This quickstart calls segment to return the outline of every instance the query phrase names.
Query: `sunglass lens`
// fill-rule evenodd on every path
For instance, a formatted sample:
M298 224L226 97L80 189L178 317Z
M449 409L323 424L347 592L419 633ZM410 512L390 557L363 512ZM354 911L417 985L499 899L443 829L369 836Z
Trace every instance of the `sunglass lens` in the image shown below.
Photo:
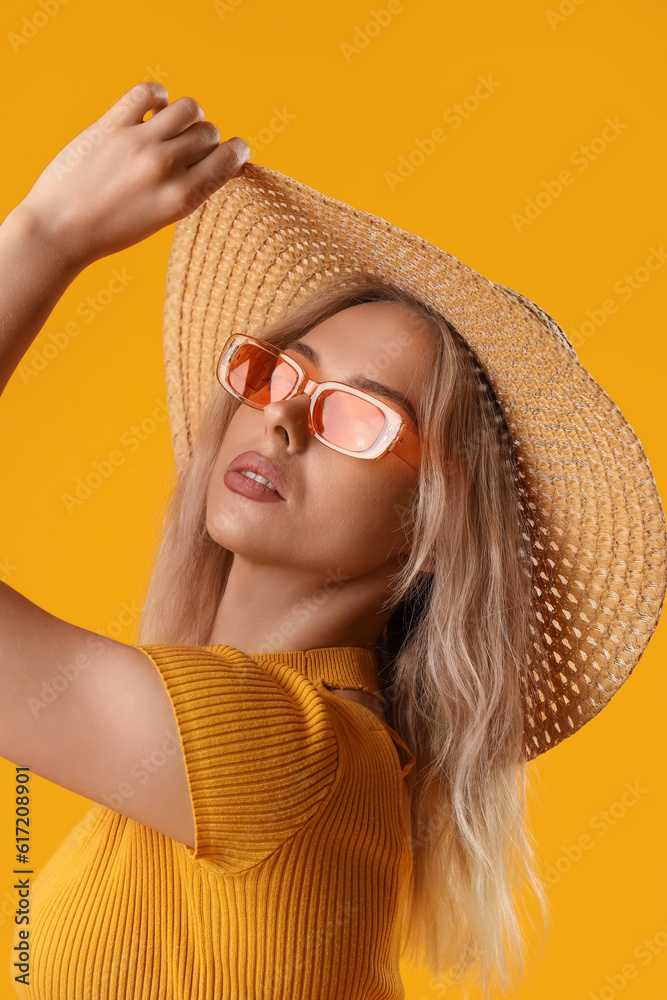
M385 416L383 411L369 401L362 399L351 393L338 390L326 390L318 398L315 408L314 419L319 434L328 441L351 452L363 452L374 444L383 430L385 423Z
M298 380L297 372L291 366L260 346L244 343L235 353L230 364L227 377L232 388L241 396L261 406L266 405L271 402L284 399L294 387Z

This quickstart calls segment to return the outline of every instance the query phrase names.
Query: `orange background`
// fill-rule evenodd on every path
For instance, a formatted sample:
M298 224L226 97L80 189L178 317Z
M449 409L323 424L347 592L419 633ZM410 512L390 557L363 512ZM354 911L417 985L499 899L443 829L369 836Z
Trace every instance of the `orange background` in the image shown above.
M667 11L659 0L581 0L445 3L440 0L340 1L333 5L255 0L99 4L82 0L8 0L0 12L3 110L2 219L21 200L52 157L140 79L160 79L174 99L190 94L226 137L240 134L253 145L253 159L431 240L492 280L519 290L552 314L573 340L582 362L620 407L644 445L662 495L666 494L667 454L663 440L667 221L664 196L665 130L664 48ZM158 531L157 515L173 466L161 352L161 312L173 225L124 252L94 263L73 282L24 358L28 378L16 371L1 403L0 577L55 616L132 643ZM665 632L661 624L633 676L596 720L531 766L530 816L553 910L549 940L540 958L531 957L516 997L526 1000L574 997L608 1000L625 991L634 1000L654 1000L667 986L665 703ZM32 787L32 859L37 871L91 805L90 801L35 776ZM0 759L0 997L14 996L9 973L13 909L13 764ZM125 459L83 503L68 511L63 498L116 448ZM434 987L428 974L403 966L407 1000L461 995ZM623 797L627 784L639 788L634 801ZM537 199L532 220L516 222ZM79 332L58 337L73 320ZM569 171L570 182L557 187L561 171ZM123 287L112 280L115 271L125 274Z

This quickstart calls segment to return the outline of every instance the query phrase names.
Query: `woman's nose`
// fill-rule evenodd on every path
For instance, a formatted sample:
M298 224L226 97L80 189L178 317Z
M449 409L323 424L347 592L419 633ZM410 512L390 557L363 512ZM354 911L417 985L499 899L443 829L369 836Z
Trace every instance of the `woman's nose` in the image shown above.
M310 401L309 396L303 392L287 400L276 401L266 404L263 411L267 436L280 435L283 444L289 452L299 453L309 446L312 437L309 427L308 416Z

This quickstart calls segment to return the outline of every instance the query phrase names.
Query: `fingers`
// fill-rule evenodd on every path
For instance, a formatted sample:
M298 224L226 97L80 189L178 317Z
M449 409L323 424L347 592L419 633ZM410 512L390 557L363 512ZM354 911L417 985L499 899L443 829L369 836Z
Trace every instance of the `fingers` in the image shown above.
M168 91L156 81L146 81L135 85L103 116L107 124L120 125L142 124L141 135L151 143L160 143L165 156L160 171L176 196L181 218L194 211L228 180L235 176L250 157L250 148L242 138L236 136L220 144L220 134L215 124L204 120L204 109L190 96L182 97L169 104ZM144 121L144 117L151 110L154 116Z
M185 129L173 138L167 140L162 146L168 153L170 162L183 167L189 167L201 160L220 144L221 136L216 126L212 122L204 121L198 121Z
M183 210L189 214L194 211L208 198L225 183L239 172L250 157L250 149L246 142L239 137L232 137L214 148L211 152L188 169L183 183L186 185L183 195Z
M155 81L145 81L135 85L106 112L104 117L112 120L119 125L137 124L143 121L144 116L151 110L155 116L167 106L169 98L168 92L163 85Z
M157 140L167 140L177 136L194 123L201 121L205 118L204 110L193 98L186 96L178 99L162 109L158 114L144 123L146 135Z
M184 96L169 104L167 89L157 82L149 81L135 85L106 113L117 124L143 124L142 135L149 140L167 142L175 148L170 150L172 161L189 166L208 154L220 141L220 135L214 123L204 121L205 113L200 104L191 97ZM142 121L148 111L153 111L153 117ZM178 137L182 137L182 142L173 141Z

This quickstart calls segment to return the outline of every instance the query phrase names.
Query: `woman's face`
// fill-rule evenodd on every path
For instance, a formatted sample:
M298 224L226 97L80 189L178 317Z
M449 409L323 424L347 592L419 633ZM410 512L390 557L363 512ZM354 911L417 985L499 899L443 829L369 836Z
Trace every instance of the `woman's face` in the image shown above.
M238 556L260 564L297 568L326 575L327 571L357 578L385 566L391 573L399 567L398 552L407 545L400 527L401 517L413 499L419 473L392 452L377 460L366 460L339 453L316 439L308 428L308 397L303 393L288 400L270 403L262 410L240 403L229 425L212 470L207 493L207 529L214 540ZM352 305L317 325L298 340L317 353L317 365L293 343L284 351L299 362L311 379L349 382L355 372L404 394L416 412L421 388L435 359L436 341L433 331L421 317L397 303L382 301ZM284 484L286 500L272 503L260 502L230 490L222 480L229 465L241 452L255 451L271 460ZM369 385L361 387L407 416L410 412Z

